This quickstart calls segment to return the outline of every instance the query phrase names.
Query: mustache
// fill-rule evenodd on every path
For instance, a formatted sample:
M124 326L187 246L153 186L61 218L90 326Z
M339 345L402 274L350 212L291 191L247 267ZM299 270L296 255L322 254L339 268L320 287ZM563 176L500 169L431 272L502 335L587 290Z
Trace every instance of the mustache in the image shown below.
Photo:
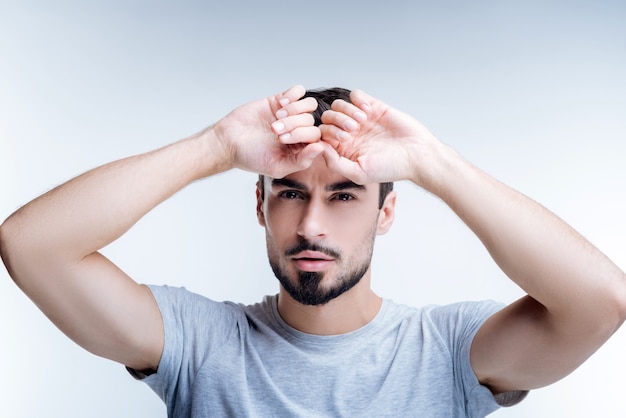
M310 242L306 240L301 240L298 244L292 247L288 248L285 252L285 256L292 256L297 254L303 251L313 251L320 252L331 257L336 259L340 259L341 255L338 251L328 247L318 244Z

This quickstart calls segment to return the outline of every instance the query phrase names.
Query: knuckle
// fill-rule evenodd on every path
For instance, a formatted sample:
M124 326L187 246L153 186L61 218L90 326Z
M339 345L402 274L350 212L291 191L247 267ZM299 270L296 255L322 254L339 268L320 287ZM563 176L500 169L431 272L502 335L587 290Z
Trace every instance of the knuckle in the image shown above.
M328 124L332 123L332 113L329 111L324 111L326 112L322 113L321 119L324 124Z
M331 105L331 109L335 110L339 110L343 108L344 108L347 103L342 99L337 99L333 101Z
M308 97L306 98L301 100L302 103L305 111L312 111L316 109L318 105L317 100L312 97Z

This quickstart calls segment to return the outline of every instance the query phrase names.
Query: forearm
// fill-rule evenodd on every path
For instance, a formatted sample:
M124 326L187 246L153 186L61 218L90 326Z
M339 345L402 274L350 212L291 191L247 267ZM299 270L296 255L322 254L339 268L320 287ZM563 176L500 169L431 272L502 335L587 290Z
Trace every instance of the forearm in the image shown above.
M598 250L559 218L540 205L482 172L439 141L416 120L357 90L351 96L352 104L340 102L323 114L322 137L330 142L324 151L327 165L357 183L377 183L407 179L441 198L476 234L505 273L528 294L490 317L480 329L472 343L471 354L472 367L480 381L496 391L527 389L551 383L571 372L593 353L621 324L626 316L626 278L623 272ZM357 124L359 129L346 129Z
M224 154L208 129L197 135L160 149L114 162L92 170L69 181L27 204L6 220L1 229L2 249L3 258L15 280L20 280L23 271L45 267L47 263L77 262L118 238L151 209L194 180L227 169Z
M97 251L119 237L150 210L193 181L234 167L258 173L287 173L306 168L320 151L319 133L311 129L312 121L302 120L300 114L312 111L311 105L297 100L304 94L301 85L282 93L241 106L204 131L164 148L111 163L90 171L62 185L29 203L15 213L0 226L0 253L12 277L19 286L58 327L80 345L97 354L138 369L157 368L162 351L164 334L162 319L156 302L150 290L138 284ZM290 114L282 118L280 131L305 141L299 152L293 152L277 141L271 126L278 108Z
M532 200L496 180L474 167L451 150L444 146L439 154L439 174L434 192L442 198L464 221L476 234L505 273L532 297L544 305L553 317L577 321L582 327L587 320L590 327L602 317L615 326L622 321L625 298L624 292L626 280L624 273L597 249L558 217Z

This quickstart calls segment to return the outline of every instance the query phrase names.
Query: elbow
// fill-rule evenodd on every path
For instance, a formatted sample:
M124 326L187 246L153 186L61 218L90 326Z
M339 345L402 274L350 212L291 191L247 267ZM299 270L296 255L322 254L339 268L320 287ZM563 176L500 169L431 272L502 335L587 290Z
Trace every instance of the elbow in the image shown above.
M8 231L9 227L7 225L8 221L7 219L4 223L0 224L0 257L11 277L13 277L12 271L9 260L9 244L10 240Z
M21 287L20 278L26 275L25 271L35 264L33 261L39 259L33 250L27 243L28 241L24 239L23 229L19 222L19 215L13 214L0 225L0 256L9 275L18 286Z
M11 218L9 218L3 222L5 223L0 224L0 257L6 268L10 276L15 280L15 276L13 266L12 255L15 253L11 245L15 242L14 223Z
M617 330L626 320L626 274L620 271L620 274L618 280L618 290L616 291L615 298L616 311L618 312L617 319L617 324L614 330Z
M571 310L569 316L574 320L575 326L580 326L579 331L582 331L590 340L594 340L601 344L607 341L622 325L626 320L626 276L620 269L616 268L601 279L596 279L596 281L603 280L603 285L598 287L587 293L573 313Z
M614 334L622 325L626 319L626 274L617 268L616 274L612 275L614 280L611 280L611 285L606 288L604 293L604 297L595 298L595 305L601 314L597 325L596 326L598 331L602 330L606 335L607 338ZM598 303L601 299L604 302Z

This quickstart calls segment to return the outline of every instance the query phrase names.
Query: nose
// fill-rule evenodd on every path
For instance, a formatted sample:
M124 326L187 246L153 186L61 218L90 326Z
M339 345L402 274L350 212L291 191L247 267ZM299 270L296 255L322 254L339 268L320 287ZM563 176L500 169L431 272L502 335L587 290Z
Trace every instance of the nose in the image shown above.
M321 202L311 199L303 209L303 210L297 232L300 237L307 239L313 239L322 237L326 235L327 222L325 210L325 205Z

